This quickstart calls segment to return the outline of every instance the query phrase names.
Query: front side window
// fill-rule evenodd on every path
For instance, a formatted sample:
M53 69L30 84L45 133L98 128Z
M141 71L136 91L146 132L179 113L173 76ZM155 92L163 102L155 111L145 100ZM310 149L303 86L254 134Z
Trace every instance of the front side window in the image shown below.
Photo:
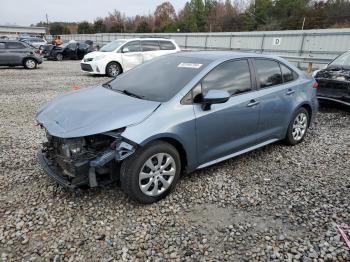
M141 52L141 50L140 41L132 41L134 42L130 42L126 44L125 43L125 47L124 45L122 51L123 53L136 52Z
M160 45L160 49L163 50L175 50L176 48L174 44L172 42L168 41L159 41Z
M25 47L26 46L21 43L17 42L8 42L7 44L7 48L10 49L24 49Z
M218 66L207 75L202 81L202 89L204 93L212 89L218 89L225 90L232 95L234 95L250 91L252 90L251 79L249 65L247 60L237 60L235 61L226 62Z
M260 84L260 88L265 88L280 84L282 83L282 79L281 70L279 65L276 61L264 59L255 59L255 64L257 72L258 83Z
M152 51L156 51L160 50L160 48L159 41L154 41L144 40L146 41L142 41L142 48L143 52Z
M112 52L116 50L126 42L127 41L121 40L115 40L117 41L113 41L107 44L100 49L100 52Z

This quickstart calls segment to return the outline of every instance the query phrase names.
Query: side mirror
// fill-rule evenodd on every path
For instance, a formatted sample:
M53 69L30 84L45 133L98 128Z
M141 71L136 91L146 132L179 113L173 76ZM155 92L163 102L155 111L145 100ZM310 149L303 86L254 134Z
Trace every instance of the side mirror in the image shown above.
M203 95L201 103L202 103L202 109L205 111L210 110L212 104L218 104L227 102L230 98L230 94L226 91L222 90L216 90L212 89L214 90L210 90L204 95Z
M126 48L123 48L122 52L125 53L131 52L130 51L128 47L124 47Z

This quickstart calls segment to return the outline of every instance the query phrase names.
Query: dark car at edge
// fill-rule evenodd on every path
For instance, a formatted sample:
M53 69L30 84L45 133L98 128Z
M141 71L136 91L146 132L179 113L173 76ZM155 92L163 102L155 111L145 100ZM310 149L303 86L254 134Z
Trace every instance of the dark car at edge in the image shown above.
M347 51L336 58L323 69L315 72L314 76L319 86L317 92L317 97L321 100L330 101L342 104L350 107L350 51Z
M54 60L61 61L67 59L76 60L81 59L87 54L93 51L93 49L92 45L84 42L68 42L70 43L65 43L59 46L51 45L44 46L43 51L43 57L49 60Z

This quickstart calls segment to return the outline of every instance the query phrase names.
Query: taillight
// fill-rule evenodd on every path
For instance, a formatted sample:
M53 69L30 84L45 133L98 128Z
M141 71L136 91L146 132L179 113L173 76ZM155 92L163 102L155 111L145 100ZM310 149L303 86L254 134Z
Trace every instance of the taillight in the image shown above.
M317 89L319 85L318 85L317 81L313 81L312 86L313 88Z

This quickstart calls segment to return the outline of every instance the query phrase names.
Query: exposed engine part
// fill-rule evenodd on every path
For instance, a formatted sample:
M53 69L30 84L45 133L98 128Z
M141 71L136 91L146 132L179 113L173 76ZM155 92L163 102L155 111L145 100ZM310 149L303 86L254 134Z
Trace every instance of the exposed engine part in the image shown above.
M118 162L119 161L123 160L131 155L135 152L135 148L134 146L129 144L129 143L123 141L119 144L118 144L116 148L116 153L115 158Z

